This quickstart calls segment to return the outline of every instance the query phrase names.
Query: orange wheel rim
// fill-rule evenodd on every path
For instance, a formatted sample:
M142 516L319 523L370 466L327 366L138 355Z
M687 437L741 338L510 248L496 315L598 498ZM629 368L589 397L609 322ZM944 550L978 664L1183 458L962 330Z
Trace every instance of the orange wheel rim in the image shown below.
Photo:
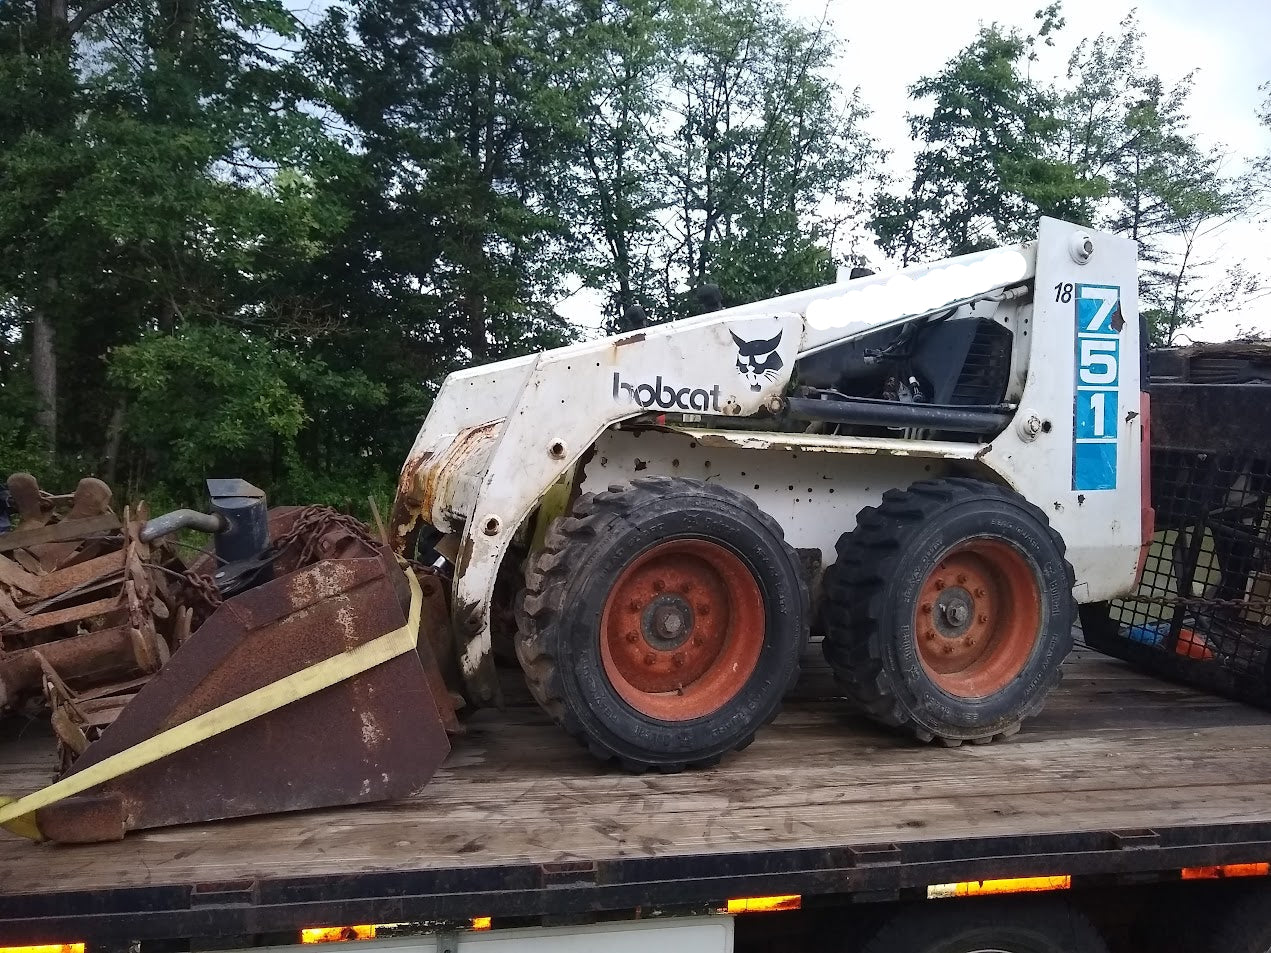
M1025 668L1040 637L1040 589L1029 560L1013 546L997 540L971 539L946 552L922 584L915 613L914 628L920 659L930 679L947 694L965 698L985 697L1003 689Z
M663 721L686 721L718 711L741 691L758 665L765 634L765 613L762 595L754 575L736 554L721 545L704 540L682 539L656 544L638 555L621 573L606 600L600 622L600 645L603 670L620 697L638 712Z

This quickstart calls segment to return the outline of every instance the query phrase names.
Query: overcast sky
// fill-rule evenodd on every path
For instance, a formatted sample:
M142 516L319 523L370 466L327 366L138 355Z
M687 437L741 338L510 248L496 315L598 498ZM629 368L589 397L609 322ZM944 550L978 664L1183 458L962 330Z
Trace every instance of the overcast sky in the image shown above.
M1121 0L1064 0L1063 13L1068 26L1057 36L1052 56L1038 65L1038 75L1066 68L1067 53L1081 38L1116 32L1123 17L1135 8L1145 35L1148 66L1169 82L1197 70L1193 108L1198 133L1208 141L1224 143L1245 154L1265 151L1271 144L1256 119L1260 84L1271 81L1271 3L1261 0L1147 0L1138 4ZM847 88L859 87L874 113L870 128L882 141L895 145L909 138L903 114L912 107L905 90L920 76L934 71L972 39L980 23L996 22L1028 29L1035 27L1034 13L1046 0L979 0L961 3L936 0L904 0L866 5L844 0L788 0L788 7L796 16L815 21L827 14L837 33L848 42L839 82Z
M1271 0L1064 0L1066 26L1033 69L1038 79L1063 73L1072 47L1082 38L1117 33L1120 21L1135 8L1145 37L1148 67L1171 83L1196 70L1191 112L1197 137L1203 144L1225 146L1232 174L1243 170L1250 157L1271 153L1271 137L1256 117L1265 95L1258 86L1271 81ZM974 37L980 23L996 22L1032 30L1035 12L1047 0L888 0L866 3L859 0L785 0L793 15L817 23L825 16L846 45L837 80L847 92L857 87L872 113L866 127L892 155L891 169L903 184L907 179L914 153L905 116L914 106L906 91L919 77L932 73ZM1251 223L1226 225L1197 252L1224 265L1242 261L1271 282L1271 225ZM1227 340L1240 328L1256 328L1271 335L1271 297L1267 295L1240 312L1215 316L1185 333L1197 340ZM598 327L601 296L582 293L559 308L583 326ZM1224 267L1217 268L1213 280L1219 280Z

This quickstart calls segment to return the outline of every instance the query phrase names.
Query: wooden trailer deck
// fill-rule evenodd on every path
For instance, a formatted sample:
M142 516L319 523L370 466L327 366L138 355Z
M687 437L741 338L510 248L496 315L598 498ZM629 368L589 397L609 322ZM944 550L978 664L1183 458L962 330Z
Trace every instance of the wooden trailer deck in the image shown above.
M1006 743L950 749L916 744L866 723L834 697L826 669L811 666L781 716L745 751L712 770L630 776L602 767L528 702L478 714L433 783L413 799L376 806L317 811L129 834L122 842L82 846L36 845L5 834L0 841L0 939L28 937L80 923L107 924L147 909L155 925L193 922L191 910L269 907L283 918L241 919L256 928L318 916L414 916L431 909L424 895L470 896L472 902L532 913L535 902L507 898L538 896L556 886L617 887L633 878L666 885L671 866L623 866L618 862L686 858L680 882L718 881L722 896L742 885L773 892L784 872L825 864L820 883L866 884L850 872L906 861L908 845L927 845L918 860L1000 857L998 877L1014 875L1099 850L1183 846L1170 863L1230 862L1271 857L1271 714L1141 676L1120 662L1079 651L1068 663L1065 680L1042 714ZM50 779L52 746L45 727L8 725L0 742L0 791L16 796ZM1225 853L1217 842L1244 845ZM1167 828L1183 839L1159 839Z

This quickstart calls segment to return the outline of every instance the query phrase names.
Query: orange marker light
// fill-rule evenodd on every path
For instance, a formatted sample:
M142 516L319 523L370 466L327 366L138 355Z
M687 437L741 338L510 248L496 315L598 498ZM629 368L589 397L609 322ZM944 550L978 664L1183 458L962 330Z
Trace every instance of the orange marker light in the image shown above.
M1218 879L1237 877L1266 876L1271 874L1271 864L1265 862L1257 863L1233 864L1213 866L1192 867L1182 868L1181 875L1183 880Z
M733 914L771 912L797 910L801 908L801 895L779 895L775 896L738 898L728 899L726 909L728 913Z
M0 947L0 953L85 953L85 944L81 942L75 943L4 947Z
M347 926L306 928L301 930L301 943L308 944L327 943L371 939L376 938L376 925L351 925Z
M492 918L489 916L480 916L472 918L471 925L471 929L475 931L483 931L490 930L492 926Z
M1071 875L1057 876L996 879L929 885L927 889L927 899L939 899L956 897L1063 890L1071 888Z

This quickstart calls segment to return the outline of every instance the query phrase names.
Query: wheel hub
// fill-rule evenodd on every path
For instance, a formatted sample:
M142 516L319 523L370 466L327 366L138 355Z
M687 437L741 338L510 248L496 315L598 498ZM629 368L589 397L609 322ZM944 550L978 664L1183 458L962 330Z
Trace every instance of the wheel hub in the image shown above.
M694 624L693 610L687 601L679 594L662 594L650 601L643 611L641 619L641 630L644 640L650 647L662 651L668 651L682 646L692 635Z
M920 590L915 618L915 631L921 662L932 680L944 690L959 697L982 697L1002 689L1024 668L1040 635L1040 589L1028 560L1012 546L994 539L973 539L949 550L929 573Z
M962 636L966 631L972 618L975 604L971 594L960 587L943 590L936 602L935 624L939 634L947 638L957 638Z

